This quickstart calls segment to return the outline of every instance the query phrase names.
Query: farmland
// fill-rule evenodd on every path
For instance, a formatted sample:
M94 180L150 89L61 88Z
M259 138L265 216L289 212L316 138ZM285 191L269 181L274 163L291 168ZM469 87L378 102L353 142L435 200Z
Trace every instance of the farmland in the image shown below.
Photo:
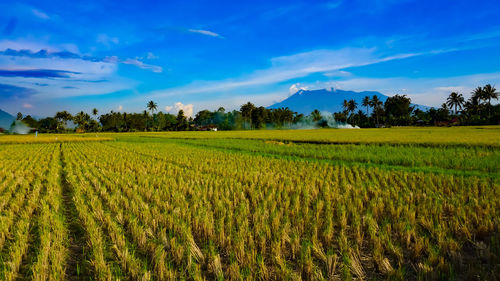
M500 126L451 128L409 128L350 130L301 130L214 132L186 132L18 136L0 136L0 280L371 280L495 280L500 272Z

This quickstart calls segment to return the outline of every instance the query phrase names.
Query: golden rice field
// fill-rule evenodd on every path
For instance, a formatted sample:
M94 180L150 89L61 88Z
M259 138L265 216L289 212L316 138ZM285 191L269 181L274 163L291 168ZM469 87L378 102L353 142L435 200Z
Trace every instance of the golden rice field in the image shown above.
M402 128L371 130L342 130L138 133L32 136L0 136L0 280L388 280L497 280L500 272L500 126L460 128Z

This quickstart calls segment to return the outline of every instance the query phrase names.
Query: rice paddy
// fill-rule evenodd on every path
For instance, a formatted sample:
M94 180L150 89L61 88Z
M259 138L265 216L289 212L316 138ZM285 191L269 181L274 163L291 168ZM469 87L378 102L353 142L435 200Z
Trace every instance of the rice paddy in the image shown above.
M500 126L454 128L399 128L356 130L322 130L146 133L32 136L0 136L0 280L357 280L495 280L500 273Z

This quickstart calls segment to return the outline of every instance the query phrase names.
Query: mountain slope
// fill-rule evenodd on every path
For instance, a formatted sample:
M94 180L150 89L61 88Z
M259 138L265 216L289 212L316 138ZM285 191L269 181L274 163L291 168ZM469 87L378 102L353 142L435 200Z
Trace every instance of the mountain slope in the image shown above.
M278 103L276 103L268 107L269 109L287 107L294 111L308 115L315 109L322 111L326 111L331 113L335 112L339 112L343 110L343 101L353 99L357 102L357 109L366 112L366 107L362 106L362 101L365 96L373 97L375 94L383 103L389 97L375 91L365 91L361 92L347 91L336 89L329 90L325 89L320 90L301 90L284 100ZM418 108L423 109L427 108L426 106L416 105Z
M10 126L15 119L15 117L14 117L8 113L0 109L0 128L9 129L10 127Z

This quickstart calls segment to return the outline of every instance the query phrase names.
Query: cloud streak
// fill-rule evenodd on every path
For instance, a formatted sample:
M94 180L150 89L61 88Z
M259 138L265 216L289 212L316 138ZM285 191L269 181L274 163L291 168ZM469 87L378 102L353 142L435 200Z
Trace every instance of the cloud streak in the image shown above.
M50 18L51 17L42 11L34 8L32 10L33 15L37 17L38 18L45 20L49 20Z
M207 93L219 91L227 91L247 87L251 87L285 82L293 79L302 78L315 73L327 73L351 67L368 65L393 60L407 58L420 55L422 53L400 54L389 56L376 55L376 48L344 48L336 50L318 50L286 56L275 57L270 60L271 66L268 68L255 71L251 74L237 78L218 81L196 81L186 86L156 91L151 93L153 97L164 97L180 95Z
M29 97L35 94L36 92L35 90L27 88L6 84L0 84L0 100L22 99Z
M114 63L112 64L118 63L122 64L133 65L142 69L149 70L155 72L163 72L163 67L154 65L144 63L136 58L134 59L129 58L125 59L121 59L115 56L99 57L90 56L86 55L79 55L79 54L67 51L50 51L46 49L41 49L35 52L31 50L27 49L20 49L16 50L14 49L8 48L0 51L0 55L7 56L16 57L20 57L36 59L49 59L53 58L62 59L68 59L81 60L91 62Z
M201 34L204 35L219 38L225 38L219 34L208 30L194 29L188 29L188 32Z
M133 65L146 70L150 70L156 73L161 73L163 70L163 68L159 66L147 64L143 63L145 62L140 61L137 59L127 59L123 61L121 61L121 63L126 64Z
M70 78L74 74L80 74L77 72L67 71L63 70L45 69L36 69L16 70L12 70L0 69L0 77L14 77L37 78Z

